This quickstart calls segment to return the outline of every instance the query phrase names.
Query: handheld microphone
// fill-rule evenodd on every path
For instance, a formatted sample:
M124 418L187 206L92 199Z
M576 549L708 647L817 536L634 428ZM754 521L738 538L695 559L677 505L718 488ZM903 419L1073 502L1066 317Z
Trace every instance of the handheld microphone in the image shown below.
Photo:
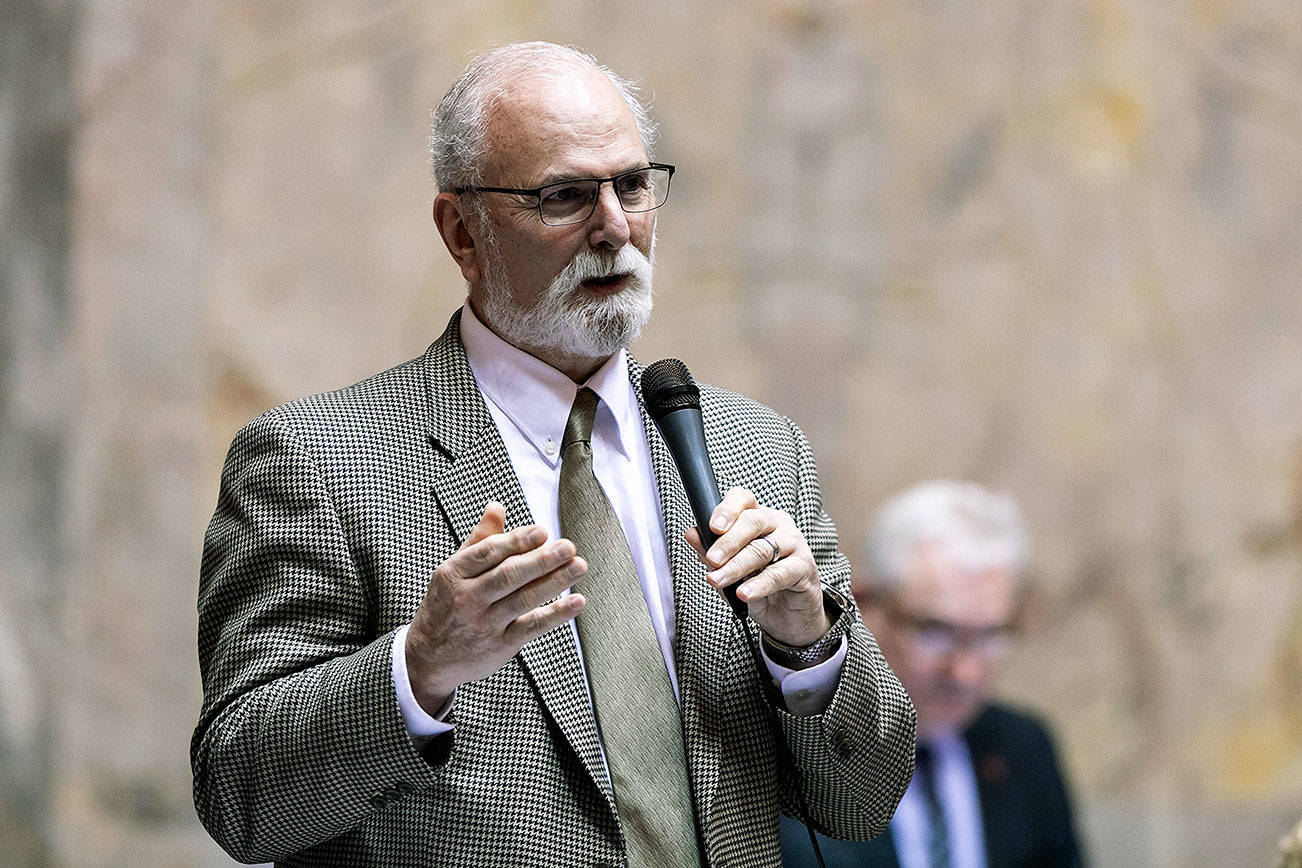
M644 370L641 381L643 397L648 411L666 443L677 467L689 500L699 534L706 551L718 538L709 528L709 518L721 499L705 442L698 388L684 362L670 358L653 363ZM737 617L746 618L748 611L746 604L737 598L737 582L721 590Z
M698 388L686 366L679 360L670 358L653 363L644 370L641 382L643 397L646 407L667 445L677 467L689 500L701 540L707 550L718 538L709 528L710 515L721 500L705 442ZM776 695L771 676L761 657L759 636L748 642L759 681L769 695L772 709L773 738L779 752L792 770L797 765L786 746L777 715L782 702ZM820 867L825 864L809 818L809 812L798 774L789 771L788 781L797 796L798 818L806 825L814 854ZM723 589L724 596L749 636L748 607L736 595L737 582Z

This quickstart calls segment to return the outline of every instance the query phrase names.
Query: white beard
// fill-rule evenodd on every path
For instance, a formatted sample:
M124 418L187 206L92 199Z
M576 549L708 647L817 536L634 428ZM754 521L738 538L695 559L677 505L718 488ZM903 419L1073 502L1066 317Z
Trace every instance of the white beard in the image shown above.
M637 338L649 319L653 305L652 292L655 239L653 235L650 257L644 256L633 244L626 244L614 253L592 250L580 251L528 309L517 305L505 283L505 270L495 240L489 242L483 276L482 318L504 339L522 349L573 357L594 358L608 357ZM628 274L626 286L614 296L587 298L580 286L583 281L617 274Z

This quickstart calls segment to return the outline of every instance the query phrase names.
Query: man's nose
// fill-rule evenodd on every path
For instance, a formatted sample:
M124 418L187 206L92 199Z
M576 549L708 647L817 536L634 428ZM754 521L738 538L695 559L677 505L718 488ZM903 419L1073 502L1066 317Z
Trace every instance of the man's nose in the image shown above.
M596 206L589 219L588 234L589 244L593 247L605 246L610 249L618 250L629 241L630 235L628 215L623 209L615 192L613 183L602 183L598 189Z
M954 650L948 662L950 677L962 684L968 686L978 685L984 682L989 672L989 664L979 652L968 644L963 644Z

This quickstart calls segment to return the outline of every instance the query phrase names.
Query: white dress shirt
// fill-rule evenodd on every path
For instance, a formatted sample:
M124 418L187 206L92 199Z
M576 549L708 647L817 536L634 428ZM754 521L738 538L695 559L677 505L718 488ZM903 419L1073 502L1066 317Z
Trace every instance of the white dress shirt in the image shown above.
M983 830L976 776L970 754L964 741L958 735L950 734L927 740L935 758L935 779L933 785L943 811L951 868L986 868ZM901 868L929 868L928 839L930 827L925 795L916 772L914 778L904 795L891 822L892 839Z
M629 378L627 352L621 349L583 383L600 397L592 432L593 469L623 528L675 695L679 693L674 654L674 598L657 486L638 401ZM533 518L554 539L560 536L558 497L562 435L579 386L561 372L501 339L478 320L468 303L463 306L460 327L467 358L485 402L503 440ZM845 638L833 658L810 669L793 671L764 659L793 714L820 713L830 701L845 654ZM412 738L419 742L453 728L443 720L455 699L432 717L416 702L406 670L405 639L409 625L398 630L393 642L392 671L399 705ZM574 620L569 623L576 644L580 641Z

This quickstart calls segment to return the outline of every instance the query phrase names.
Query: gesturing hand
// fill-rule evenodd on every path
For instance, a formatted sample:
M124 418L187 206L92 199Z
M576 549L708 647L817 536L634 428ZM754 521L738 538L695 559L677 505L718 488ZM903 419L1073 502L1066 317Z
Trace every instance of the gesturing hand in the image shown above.
M459 684L487 676L503 666L525 644L579 614L585 598L575 593L543 605L586 573L587 562L577 557L573 543L563 538L548 542L545 530L533 524L505 532L505 507L490 501L476 526L457 552L437 567L406 635L405 650L409 678L416 700L428 713L435 714Z
M817 641L831 628L823 603L822 588L813 556L801 532L788 513L759 505L752 492L734 486L711 514L710 529L720 536L707 552L703 548L699 534L695 526L687 531L687 539L709 570L706 575L711 584L720 589L739 582L738 598L748 604L749 613L765 634L786 644L803 647ZM774 543L779 549L774 560Z

